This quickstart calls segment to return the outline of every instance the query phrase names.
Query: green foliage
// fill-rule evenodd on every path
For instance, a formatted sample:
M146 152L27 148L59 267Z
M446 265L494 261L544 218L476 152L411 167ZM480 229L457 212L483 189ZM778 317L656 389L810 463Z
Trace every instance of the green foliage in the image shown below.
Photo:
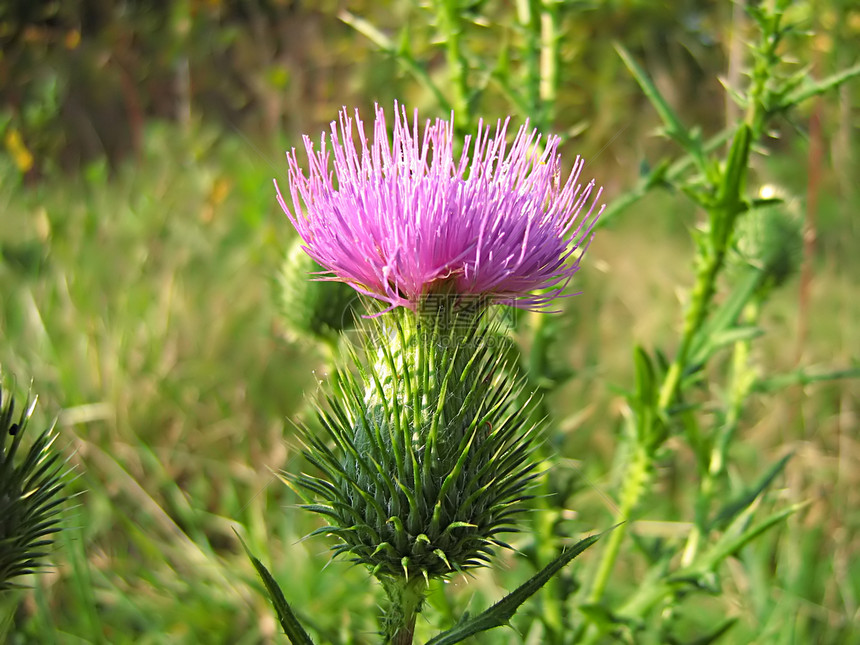
M274 627L259 619L271 610L246 586L255 574L230 530L235 521L246 525L249 544L267 557L273 546L294 542L306 530L278 517L286 498L269 469L281 469L290 455L283 445L285 418L298 410L313 364L310 355L283 341L276 320L271 280L282 258L274 207L260 196L271 183L272 171L239 140L216 141L206 130L186 136L172 127L153 124L146 136L147 151L140 165L127 165L112 179L103 165L88 168L87 183L56 178L60 191L53 184L28 188L2 180L4 222L0 243L5 255L0 265L0 326L3 330L0 358L6 369L38 380L44 409L61 410L58 426L72 444L79 477L68 485L70 494L81 493L76 522L68 530L56 575L40 578L12 628L10 642L52 642L60 631L96 642L131 642L146 633L158 641L208 642L225 638L238 642L260 642ZM6 249L34 248L40 262L27 264L6 260ZM296 580L307 580L310 563L306 556L289 569ZM3 167L7 177L14 177L15 168ZM281 560L272 571L284 573ZM256 207L253 219L243 215Z
M806 83L806 74L790 68L782 45L799 31L785 4L753 6L748 12L759 33L749 50L749 82L745 88L729 87L730 94L744 111L734 124L706 143L698 129L687 127L658 87L623 45L615 48L664 123L661 132L681 148L685 156L674 162L666 160L650 171L610 217L658 185L669 185L686 195L707 214L707 220L695 236L695 279L684 314L680 343L671 362L659 350L653 358L643 347L635 350L635 386L628 398L627 434L617 520L632 518L654 484L655 463L666 458L666 444L673 435L685 437L698 457L700 485L695 502L695 522L684 547L678 549L681 573L698 562L701 553L715 554L697 576L715 577L724 558L790 513L778 512L754 530L739 533L730 548L719 550L728 538L717 539L710 551L705 545L713 530L708 517L719 488L723 487L729 447L757 379L750 357L751 342L762 335L757 325L768 291L782 283L796 266L800 230L768 218L767 203L746 195L753 146L761 140L774 117L790 113L800 101L832 89L857 74L853 67L821 82ZM593 579L584 585L589 603L582 609L586 622L572 638L593 642L623 623L629 639L654 629L660 620L644 620L655 605L651 602L627 607L626 615L601 602L622 549L626 525L611 535ZM454 111L470 120L483 86L465 81L482 67L482 59L465 57L464 15L455 15L452 3L440 2L433 6L447 51L447 69ZM556 97L552 83L559 79L533 63L539 46L528 26L536 24L539 12L551 31L557 15L542 3L522 2L516 7L525 35L521 44L524 96L531 98L532 109L525 110L540 120L543 99ZM674 576L668 555L656 562L638 594L648 594L664 586L671 591L655 597L679 612L682 593L667 581ZM701 400L720 381L719 368L708 369L710 362L728 347L734 352L725 374L725 396L713 403L718 414L713 422L702 414ZM748 270L740 272L738 284L724 305L714 307L732 246L746 256ZM534 334L532 366L547 364L542 355L552 343L546 326L537 324ZM552 626L553 642L567 642L559 622L562 610L546 609L545 622ZM544 50L550 71L555 55L552 43ZM529 102L517 99L517 90L507 92L512 103L521 107ZM501 63L503 81L512 79L511 66ZM725 153L719 148L724 141L730 143ZM541 374L531 374L535 382L542 382ZM771 483L773 472L763 480Z

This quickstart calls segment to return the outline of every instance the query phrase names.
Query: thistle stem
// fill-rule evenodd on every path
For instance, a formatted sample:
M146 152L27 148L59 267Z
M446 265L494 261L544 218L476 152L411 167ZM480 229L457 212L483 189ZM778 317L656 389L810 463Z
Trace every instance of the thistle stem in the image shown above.
M635 455L630 463L627 471L619 509L615 519L621 524L610 534L609 539L591 588L588 598L588 603L596 603L601 600L619 552L622 543L626 535L629 520L643 493L647 487L648 477L651 467L651 458L641 446L637 446Z
M686 315L682 339L675 359L667 372L662 384L657 404L659 418L652 420L651 425L663 423L678 394L682 375L686 368L690 345L705 319L708 308L715 291L715 281L723 264L724 250L705 254L705 258L700 258L700 267ZM616 522L628 522L647 486L647 476L651 468L653 451L659 444L646 445L655 434L652 426L645 432L639 432L634 456L627 469L620 507L616 515ZM600 601L613 569L623 540L626 536L626 524L622 524L611 534L597 571L588 599L592 604Z
M468 65L462 47L462 18L458 2L454 0L441 0L437 5L437 12L440 28L444 35L446 46L446 57L453 95L451 102L452 108L458 116L457 127L466 131L470 131L472 122L472 116L470 108L468 74Z
M541 26L540 86L541 112L542 122L540 126L544 129L551 127L555 119L557 92L560 82L560 71L559 67L561 35L560 37L559 2L556 0L542 0L540 16Z
M717 279L723 267L737 216L743 209L742 193L749 162L749 130L743 125L735 134L727 164L714 193L720 198L708 211L711 232L700 246L696 259L696 279L685 314L681 340L674 360L667 371L659 390L654 412L638 420L642 427L636 434L635 454L628 470L617 521L622 522L629 519L646 487L645 475L650 471L654 455L667 436L671 410L680 396L683 376L688 367L690 349L707 318L716 289ZM621 526L613 533L603 555L589 599L593 603L599 602L618 555L621 543L626 533Z
M725 244L720 248L712 249L699 258L700 265L696 281L691 293L691 300L686 314L682 338L674 360L668 371L660 389L658 404L658 411L664 419L675 402L683 374L686 369L689 351L693 340L706 318L710 304L716 290L716 280L724 264L725 252Z
M695 523L686 543L681 562L682 566L688 566L695 560L703 539L707 532L707 520L716 487L717 479L724 471L729 445L740 420L744 404L755 382L755 376L750 367L750 358L751 344L749 340L743 340L735 343L733 350L731 391L725 419L719 428L712 447L707 470L703 475L695 510ZM744 323L751 325L757 324L759 318L761 302L756 299L748 304L744 312Z
M386 577L380 580L390 600L390 606L384 618L385 642L391 645L412 645L414 637L414 632L417 615L421 610L427 591L427 581L421 577L414 578L410 580L403 578L394 579Z
M524 35L524 43L523 52L525 67L524 80L526 100L530 113L539 125L543 125L541 117L542 107L540 92L541 80L540 58L541 52L539 6L538 0L520 0L516 1L517 17Z
M408 619L397 631L391 639L391 645L412 645L414 637L414 628L417 614L413 612Z
M559 548L556 527L558 512L553 506L551 486L545 477L542 483L542 502L535 521L537 566L544 566L557 557ZM548 644L563 643L566 627L565 596L560 576L553 576L546 584L542 590L541 613L540 617L545 629L544 642Z

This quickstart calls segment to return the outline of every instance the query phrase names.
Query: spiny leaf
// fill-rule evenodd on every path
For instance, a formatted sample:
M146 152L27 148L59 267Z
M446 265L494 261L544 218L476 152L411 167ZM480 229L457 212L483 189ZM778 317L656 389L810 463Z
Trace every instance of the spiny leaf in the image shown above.
M656 396L655 379L655 374L653 364L649 355L642 347L637 345L634 351L634 360L636 371L635 381L636 383L636 390L635 407L638 409L652 407Z
M759 392L770 392L796 385L807 385L818 382L846 379L860 379L860 365L851 368L825 371L799 369L788 373L757 381L753 389Z
M735 625L738 619L736 617L732 617L725 620L714 630L708 634L689 642L685 645L711 645L715 643Z
M787 109L808 99L826 92L856 77L860 76L860 62L850 67L827 77L819 81L812 82L788 94L784 99L778 109Z
M701 158L701 142L694 140L674 110L664 98L648 75L638 64L626 48L619 43L614 43L615 49L638 83L643 92L652 104L664 123L667 135L681 144L683 148L695 158Z
M280 623L292 645L313 645L313 641L301 625L295 614L286 600L280 587L262 562L253 555L244 541L237 533L237 537L250 560L263 581L266 590L279 618Z
M735 324L742 311L762 282L763 274L761 270L750 267L749 271L738 283L730 295L716 312L712 314L696 335L692 343L690 354L690 363L698 365L706 362L720 346L713 340L721 333L732 328Z
M738 198L741 194L744 181L748 172L749 156L752 136L752 132L748 124L743 123L738 128L733 138L729 153L725 171L718 195L719 202L728 210L731 217L735 217L738 207Z
M518 588L488 609L476 616L460 623L452 629L440 634L428 641L426 645L452 645L478 633L507 624L521 605L548 582L553 576L572 560L597 541L604 533L583 539L571 548L564 551L554 560Z
M734 519L741 510L747 507L754 502L783 470L794 453L789 453L770 467L762 476L757 483L749 489L744 491L737 497L729 501L716 515L711 524L711 528L717 528Z
M734 535L729 531L709 550L705 553L690 567L691 573L711 571L725 559L735 554L742 548L766 531L808 505L808 503L800 503L791 506L781 511L775 513L762 522L744 531L738 535ZM734 523L747 519L747 513L743 513Z

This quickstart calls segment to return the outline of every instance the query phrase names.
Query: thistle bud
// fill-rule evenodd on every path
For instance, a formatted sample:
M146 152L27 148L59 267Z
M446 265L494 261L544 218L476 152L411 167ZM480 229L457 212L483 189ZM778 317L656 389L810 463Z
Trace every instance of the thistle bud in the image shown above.
M63 500L64 476L64 463L60 455L52 446L56 436L51 428L42 432L22 455L17 454L23 450L22 441L36 404L36 399L28 400L19 416L15 419L15 402L8 389L4 389L0 373L0 548L0 592L15 588L14 578L38 571L43 565L43 559L51 542L50 536L59 531L59 511Z
M802 228L800 219L787 203L783 202L751 209L740 218L735 229L735 265L750 265L762 270L765 275L766 288L779 287L799 268L802 258ZM762 196L775 196L776 192L768 185L762 188Z
M313 278L322 276L324 269L305 253L301 244L301 240L297 240L288 251L278 277L280 315L292 339L302 338L334 344L341 333L352 330L355 325L356 312L360 305L359 297L355 290L342 282Z
M528 424L524 408L512 404L521 385L510 380L495 349L484 342L489 337L479 314L455 316L456 325L438 315L417 315L403 309L367 322L365 360L352 353L353 368L335 371L334 391L318 414L326 436L305 435L307 459L322 471L322 477L303 474L290 479L306 496L309 509L324 515L331 524L317 531L338 537L334 555L349 555L353 561L367 565L377 577L408 579L419 576L427 579L486 565L495 549L507 545L498 538L501 532L515 530L512 521L534 475L535 464L531 457L536 428Z

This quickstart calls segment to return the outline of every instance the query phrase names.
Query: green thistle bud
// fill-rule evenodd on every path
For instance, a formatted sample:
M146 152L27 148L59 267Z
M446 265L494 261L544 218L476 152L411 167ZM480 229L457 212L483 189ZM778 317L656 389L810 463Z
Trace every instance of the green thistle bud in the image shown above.
M60 508L65 498L62 493L64 486L64 461L52 445L56 438L53 427L41 433L21 457L17 458L28 423L35 409L36 399L29 400L15 421L15 402L8 390L4 390L0 373L0 593L15 588L14 578L37 571L42 567L52 535L60 530L59 521Z
M800 219L791 209L789 205L784 202L752 209L739 218L735 230L735 265L745 266L750 265L764 271L766 288L779 287L799 269L802 258L802 227ZM778 195L771 187L765 186L762 190L762 196L772 197Z
M340 334L353 329L355 325L356 311L360 304L359 296L353 288L341 282L311 279L316 274L324 273L324 269L305 253L301 244L301 240L297 240L287 254L278 277L280 314L292 338L309 338L331 344L336 343Z
M383 581L438 577L487 564L495 549L508 546L498 538L501 532L516 530L512 522L534 476L532 449L536 433L524 407L512 404L523 385L512 380L492 342L496 337L483 321L480 307L459 309L448 306L421 306L419 315L400 309L367 321L363 360L351 350L352 369L337 369L333 377L333 391L318 415L326 434L318 438L305 431L306 458L322 472L322 477L303 474L286 478L308 503L306 507L325 516L330 524L314 533L335 535L339 540L333 551L366 565Z

